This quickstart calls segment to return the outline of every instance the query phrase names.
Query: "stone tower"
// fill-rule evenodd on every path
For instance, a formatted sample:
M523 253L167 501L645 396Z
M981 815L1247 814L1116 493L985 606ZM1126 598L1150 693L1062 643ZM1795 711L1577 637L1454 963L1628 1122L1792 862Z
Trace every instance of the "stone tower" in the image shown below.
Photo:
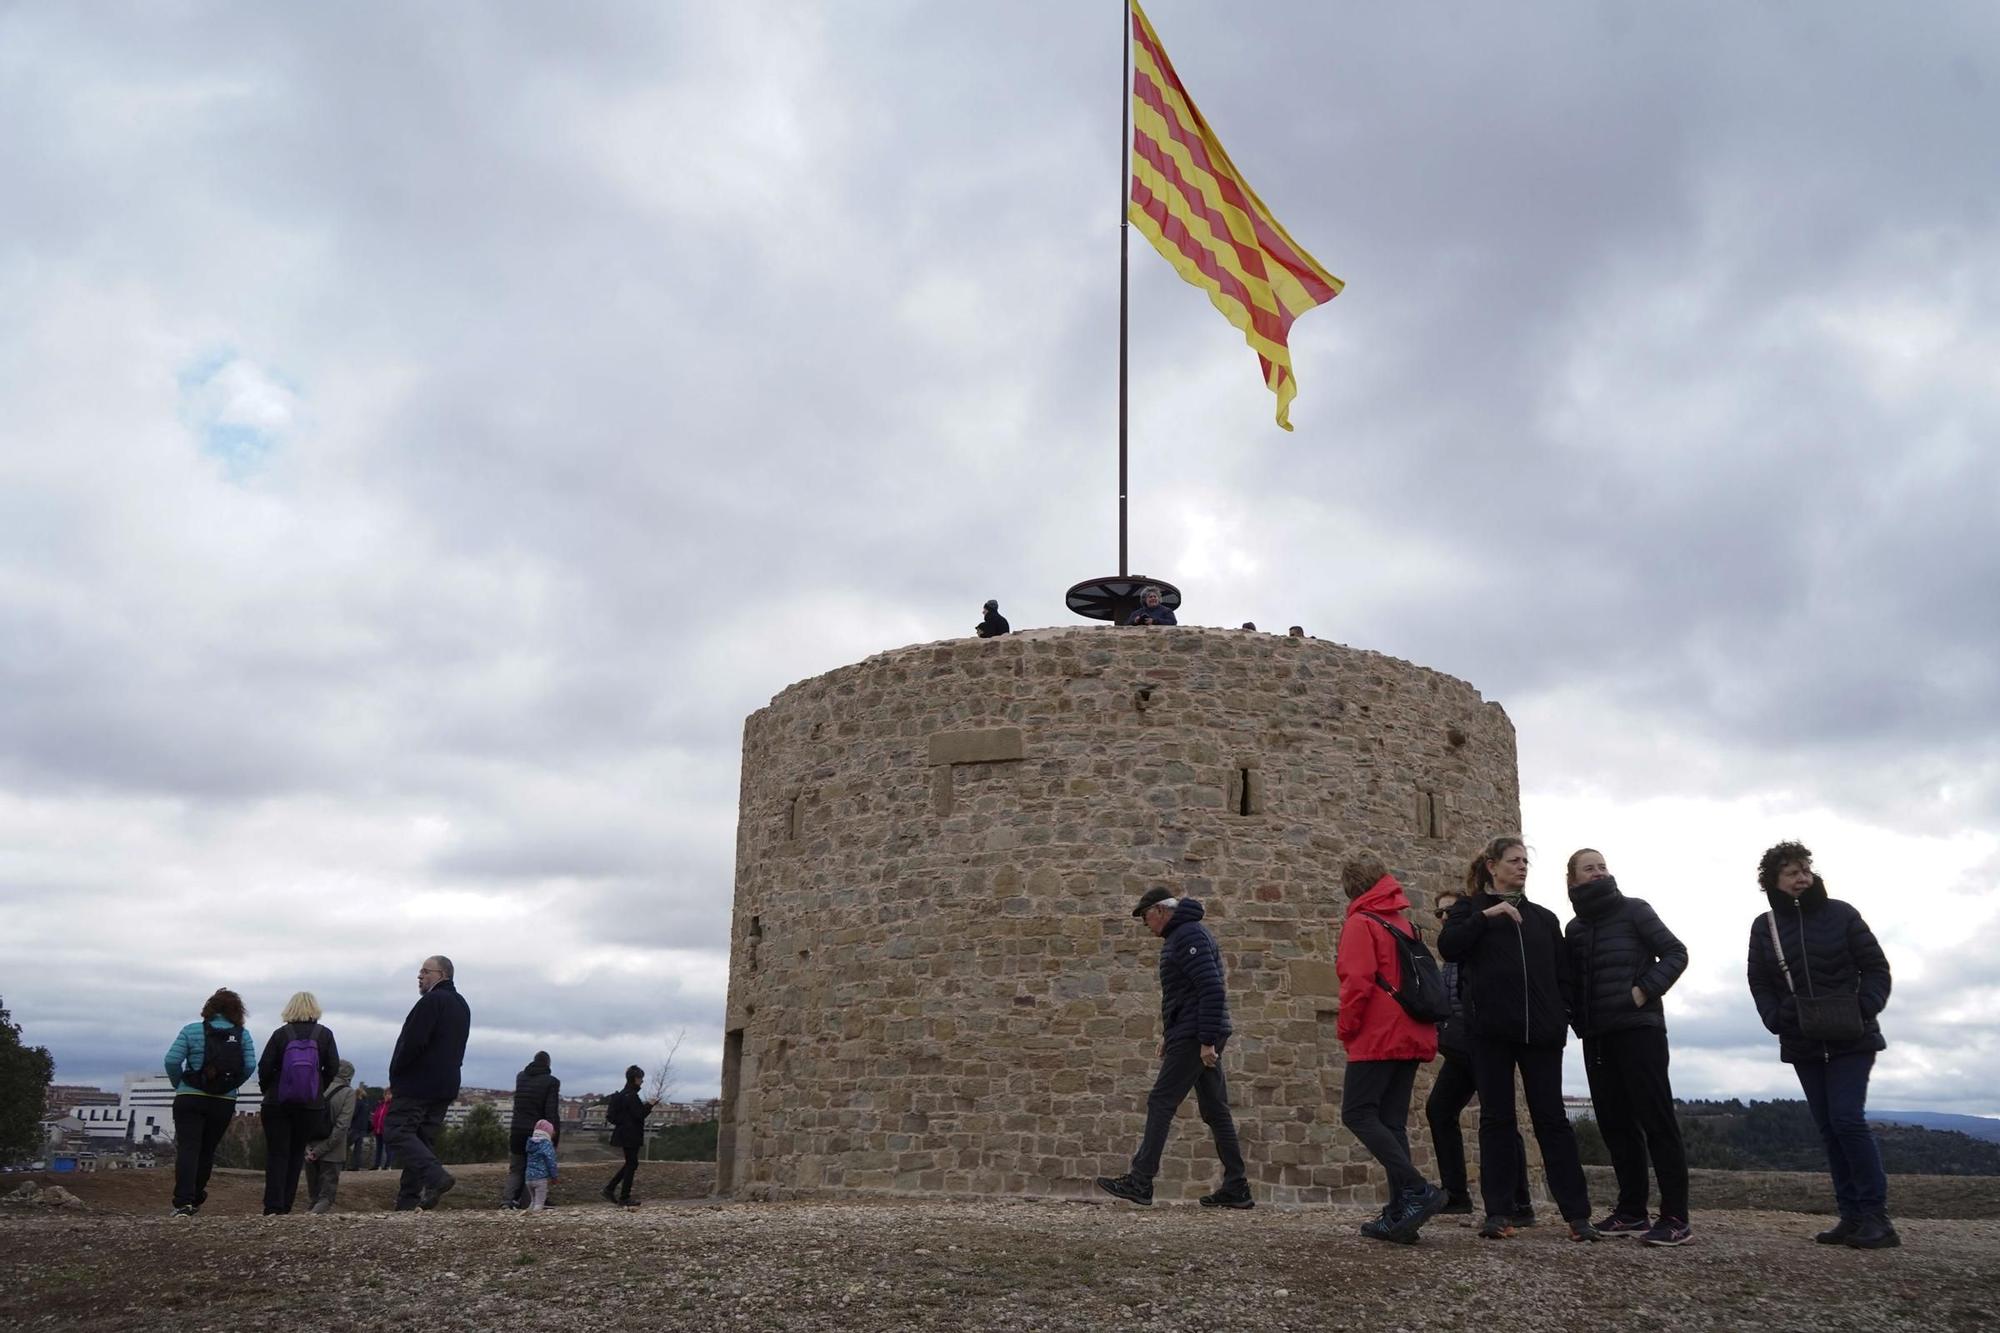
M797 1190L1065 1194L1123 1170L1140 1134L1159 1033L1156 942L1128 912L1152 883L1202 899L1225 959L1234 1027L1224 1064L1255 1194L1275 1202L1375 1201L1380 1172L1337 1120L1343 1056L1334 1034L1340 863L1361 848L1376 850L1422 904L1452 883L1488 837L1520 825L1514 735L1505 713L1462 681L1376 653L1253 631L1076 627L902 648L791 686L745 723L718 1177L721 1193L760 1195ZM1218 1168L1190 1096L1169 1143L1155 1197L1192 1197L1213 1187Z

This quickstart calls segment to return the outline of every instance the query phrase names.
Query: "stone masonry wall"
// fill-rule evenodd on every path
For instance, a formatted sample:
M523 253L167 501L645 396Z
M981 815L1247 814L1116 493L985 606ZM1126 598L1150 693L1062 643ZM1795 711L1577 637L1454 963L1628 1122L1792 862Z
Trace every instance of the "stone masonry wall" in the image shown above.
M1340 863L1362 848L1378 851L1420 904L1453 883L1488 836L1519 827L1514 731L1504 712L1462 681L1399 660L1326 642L1245 631L1082 627L905 647L791 686L745 723L718 1189L747 1196L819 1190L1072 1194L1125 1169L1139 1138L1159 1040L1157 942L1128 912L1150 884L1202 899L1224 955L1234 1029L1223 1064L1256 1197L1274 1202L1375 1202L1381 1173L1337 1119L1343 1055L1334 1035ZM1219 1179L1212 1147L1190 1096L1171 1136L1155 1197L1193 1198ZM1412 1147L1429 1164L1420 1110L1428 1066L1412 1112Z

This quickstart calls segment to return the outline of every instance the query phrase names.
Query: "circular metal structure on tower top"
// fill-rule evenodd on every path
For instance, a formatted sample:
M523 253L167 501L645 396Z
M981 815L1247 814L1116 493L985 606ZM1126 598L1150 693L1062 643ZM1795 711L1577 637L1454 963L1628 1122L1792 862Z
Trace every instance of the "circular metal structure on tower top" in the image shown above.
M1142 575L1121 575L1086 580L1073 586L1066 595L1066 604L1071 611L1086 618L1122 623L1140 604L1140 591L1146 587L1158 587L1162 604L1177 611L1181 604L1181 592L1177 587L1161 579Z

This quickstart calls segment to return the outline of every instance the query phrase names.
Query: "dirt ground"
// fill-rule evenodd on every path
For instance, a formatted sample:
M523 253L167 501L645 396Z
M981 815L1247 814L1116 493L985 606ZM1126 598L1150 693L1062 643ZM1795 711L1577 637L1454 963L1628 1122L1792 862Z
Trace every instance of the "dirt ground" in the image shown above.
M59 1185L77 1195L93 1212L150 1215L170 1212L174 1173L169 1166L147 1170L118 1170L66 1175L12 1174L0 1176L0 1198L27 1181ZM642 1200L649 1197L687 1199L707 1196L714 1187L713 1163L642 1162L634 1194ZM212 1175L203 1216L261 1216L263 1179L262 1172L217 1169ZM507 1169L503 1163L452 1166L458 1185L440 1202L440 1210L461 1211L496 1207ZM400 1172L390 1170L343 1172L337 1198L341 1212L380 1212L392 1209ZM551 1190L551 1198L560 1206L571 1202L607 1208L597 1193L622 1163L611 1161L566 1162L562 1177Z
M1696 1211L1697 1244L1659 1251L1625 1240L1575 1246L1554 1226L1539 1226L1508 1242L1482 1242L1456 1218L1437 1218L1416 1247L1387 1246L1358 1236L1359 1210L1260 1208L1248 1214L1084 1201L806 1201L742 1204L670 1197L709 1188L700 1166L648 1163L640 1182L648 1205L629 1211L585 1201L580 1177L571 1204L535 1216L490 1208L502 1167L463 1168L464 1183L435 1214L382 1212L389 1180L360 1180L352 1210L327 1218L250 1216L255 1180L220 1181L203 1216L188 1222L164 1217L156 1172L141 1200L135 1178L83 1182L94 1201L78 1209L0 1208L0 1328L232 1328L343 1321L356 1328L429 1330L649 1328L779 1330L1084 1330L1089 1329L1400 1330L1658 1327L1678 1330L1990 1330L2000 1326L2000 1220L1933 1220L1899 1215L1905 1248L1871 1254L1812 1244L1823 1217L1755 1210Z

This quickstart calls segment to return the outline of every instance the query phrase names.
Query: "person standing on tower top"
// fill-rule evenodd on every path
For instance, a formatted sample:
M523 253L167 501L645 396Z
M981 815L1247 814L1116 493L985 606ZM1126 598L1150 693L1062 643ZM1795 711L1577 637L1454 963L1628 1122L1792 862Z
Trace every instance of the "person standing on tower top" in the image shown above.
M1174 611L1162 601L1161 590L1156 586L1148 585L1141 590L1141 604L1128 615L1124 623L1128 625L1177 625L1177 620Z
M1254 1206L1229 1104L1220 1055L1231 1032L1222 959L1213 936L1201 923L1205 910L1196 898L1175 898L1165 887L1148 889L1131 914L1163 941L1158 965L1163 1029L1160 1070L1148 1099L1145 1132L1126 1176L1097 1178L1095 1184L1110 1195L1147 1206L1173 1117L1191 1089L1196 1093L1201 1117L1209 1127L1225 1175L1220 1189L1199 1199L1204 1207L1247 1209Z

